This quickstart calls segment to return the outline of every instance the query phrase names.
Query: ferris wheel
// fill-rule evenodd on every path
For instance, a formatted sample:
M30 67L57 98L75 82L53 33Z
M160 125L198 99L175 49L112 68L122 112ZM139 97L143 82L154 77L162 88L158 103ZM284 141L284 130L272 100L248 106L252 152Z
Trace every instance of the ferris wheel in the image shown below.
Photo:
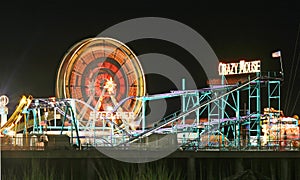
M128 112L133 113L135 117L138 116L142 106L142 103L135 98L128 98L129 97L137 97L144 96L146 91L144 74L140 63L135 54L123 43L115 39L103 37L96 37L82 40L69 49L63 58L62 62L59 67L56 82L56 96L59 98L74 98L85 102L99 111L110 111L116 107L118 107L117 111ZM82 118L88 119L90 109L86 108L82 104L75 107L81 119ZM127 98L128 99L120 104L119 104L122 100Z

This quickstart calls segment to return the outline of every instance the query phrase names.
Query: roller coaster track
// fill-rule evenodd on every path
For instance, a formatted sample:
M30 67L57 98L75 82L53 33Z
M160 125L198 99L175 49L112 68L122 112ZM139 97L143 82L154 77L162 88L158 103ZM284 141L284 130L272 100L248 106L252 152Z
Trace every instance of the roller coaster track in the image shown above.
M157 124L157 126L151 128L133 137L129 138L129 140L125 142L120 144L120 145L132 143L149 136L154 133L158 130L170 123L172 123L178 120L179 120L193 112L206 106L209 104L214 102L222 98L223 98L232 93L242 89L256 81L260 80L260 77L257 77L252 80L246 82L237 86L233 86L228 88L229 91L219 96L208 101L202 103L196 106L189 109L185 112L183 112L179 113L176 117L172 117L161 122Z
M20 120L21 120L23 116L22 115L23 111L27 109L31 103L33 98L31 95L27 97L23 95L17 107L14 112L10 117L6 123L1 127L0 132L1 133L6 130L10 130L17 125Z
M57 112L63 116L65 116L67 120L72 120L72 117L63 110L59 105L55 104L50 105L49 103L49 99L41 98L34 99L37 100L41 103L43 103L43 105L37 105L40 107L35 107L33 103L33 97L31 96L27 97L23 95L17 107L6 123L1 127L0 132L4 134L3 130L4 131L12 130L16 132L20 132L24 130L25 126L25 122L23 120L21 123L21 119L25 116L24 113L30 109L39 108L43 108L47 107L48 108L55 107ZM91 110L96 112L96 109L91 106L87 103L83 101L76 99L72 99L69 98L61 100L65 103L62 104L68 103L73 100L84 105L84 107L88 108ZM83 122L83 120L79 118L78 122L81 127L80 129L86 129L91 120L86 121L88 122ZM27 119L26 129L31 129L34 125L34 119ZM124 99L117 105L113 111L114 112L125 102L130 99L134 98L136 97L131 96L129 97ZM117 124L110 120L105 118L106 122L113 124L117 129L122 129ZM48 115L49 122L50 121L54 119L54 112L50 111ZM131 135L127 131L123 130L126 134Z

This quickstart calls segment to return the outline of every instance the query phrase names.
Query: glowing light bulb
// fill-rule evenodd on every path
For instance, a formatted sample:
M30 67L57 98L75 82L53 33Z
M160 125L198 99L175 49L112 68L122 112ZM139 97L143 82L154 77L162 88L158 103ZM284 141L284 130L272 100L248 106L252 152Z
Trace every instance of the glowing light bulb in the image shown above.
M113 109L113 107L111 106L106 106L106 111L112 111Z
M106 82L104 87L108 92L109 94L113 94L115 90L116 85L112 79L111 76L109 80L106 81L108 82Z

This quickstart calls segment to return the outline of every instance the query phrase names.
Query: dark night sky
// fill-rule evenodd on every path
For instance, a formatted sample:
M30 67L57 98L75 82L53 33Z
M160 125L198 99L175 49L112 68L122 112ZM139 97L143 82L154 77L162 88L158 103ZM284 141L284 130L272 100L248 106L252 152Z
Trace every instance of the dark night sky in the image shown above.
M37 4L28 2L24 3L13 2L1 5L0 14L1 30L0 93L9 96L13 107L23 94L30 94L36 97L47 97L55 95L55 82L57 69L64 54L73 44L87 37L94 37L105 29L117 23L134 18L150 16L170 18L186 24L201 34L212 47L219 59L230 61L243 58L248 59L261 59L266 67L275 70L279 67L278 62L271 58L271 52L278 49L282 51L285 80L282 86L282 96L281 105L286 108L288 103L291 110L295 106L294 112L287 110L287 115L300 114L299 88L300 76L296 75L294 82L288 80L294 78L291 74L299 61L298 57L300 44L297 48L295 61L293 60L298 28L300 21L300 5L295 3L244 3L237 4L224 2L220 4L208 3L192 4L191 2L171 3L166 3L151 1L140 2L133 4L104 1L88 2L83 0L79 3L69 2L41 1ZM147 47L140 46L132 44L132 48L136 53L147 51ZM293 88L291 99L287 101L287 91ZM159 43L153 46L159 47ZM14 111L12 106L10 112Z

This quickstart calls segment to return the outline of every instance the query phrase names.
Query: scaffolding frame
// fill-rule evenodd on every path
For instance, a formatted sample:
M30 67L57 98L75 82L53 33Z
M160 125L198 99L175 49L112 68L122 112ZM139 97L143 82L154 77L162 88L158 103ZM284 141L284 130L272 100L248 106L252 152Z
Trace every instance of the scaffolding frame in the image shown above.
M269 80L267 84L268 86L268 111L269 109L268 116L268 123L269 127L272 124L271 119L276 119L277 123L275 126L276 126L276 132L275 134L276 138L273 144L274 145L277 147L281 146L280 142L281 138L281 124L278 118L279 118L281 114L280 97L281 96L280 89L281 81L279 80ZM268 128L269 132L269 136L267 145L270 146L271 139L272 129L270 128ZM272 112L271 109L274 108L275 108L276 112ZM271 76L269 72L268 74L269 78Z
M250 113L253 115L249 116L248 127L249 132L248 133L248 147L255 146L259 149L260 149L261 143L260 137L261 133L260 120L261 120L260 115L261 117L261 79L257 79L252 83L249 84L248 93L248 111L249 115ZM256 77L261 77L261 73L256 73ZM253 140L252 137L257 137ZM249 76L249 81L250 79L250 74Z

